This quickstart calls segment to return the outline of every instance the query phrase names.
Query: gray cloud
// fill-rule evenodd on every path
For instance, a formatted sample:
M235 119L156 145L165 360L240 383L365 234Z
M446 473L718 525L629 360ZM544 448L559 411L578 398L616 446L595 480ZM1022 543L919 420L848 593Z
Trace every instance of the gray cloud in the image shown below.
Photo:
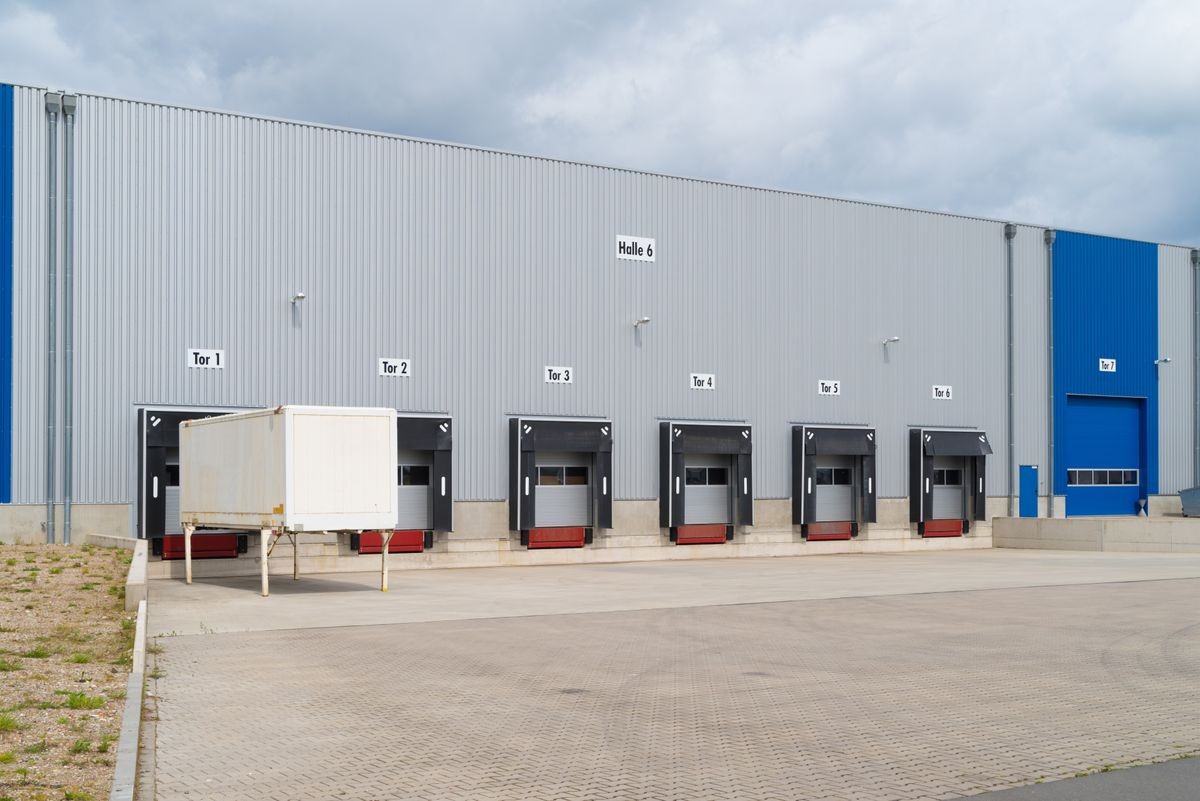
M0 4L0 79L339 124L629 167L1052 225L1153 240L1200 244L1200 161L1195 144L1200 137L1200 10L1186 0L1102 4L1073 0L1052 3L872 2L544 2L339 3L229 2Z

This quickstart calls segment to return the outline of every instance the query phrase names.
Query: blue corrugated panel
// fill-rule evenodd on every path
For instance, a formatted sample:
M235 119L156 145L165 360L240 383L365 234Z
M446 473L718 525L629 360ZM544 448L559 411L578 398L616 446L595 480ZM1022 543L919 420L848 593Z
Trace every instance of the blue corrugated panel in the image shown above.
M1156 359L1158 344L1158 246L1147 243L1060 231L1054 245L1054 366L1055 460L1053 481L1056 494L1067 495L1067 514L1132 514L1135 508L1127 501L1158 492L1158 396ZM1068 487L1068 469L1138 469L1138 486L1131 488L1112 486ZM1114 369L1102 369L1101 360L1112 360ZM1090 401L1086 398L1128 399L1123 401Z
M0 83L0 503L11 503L12 430L13 281L13 86Z

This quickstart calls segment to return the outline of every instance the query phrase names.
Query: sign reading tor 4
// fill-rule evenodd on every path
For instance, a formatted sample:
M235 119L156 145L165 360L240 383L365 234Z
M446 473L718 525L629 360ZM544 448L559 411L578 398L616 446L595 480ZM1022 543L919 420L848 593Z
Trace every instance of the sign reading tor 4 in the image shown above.
M616 239L616 258L650 262L654 262L656 258L656 240L652 238L647 238L618 235Z
M691 389L698 390L715 390L715 374L704 374L692 373L690 376L689 385Z

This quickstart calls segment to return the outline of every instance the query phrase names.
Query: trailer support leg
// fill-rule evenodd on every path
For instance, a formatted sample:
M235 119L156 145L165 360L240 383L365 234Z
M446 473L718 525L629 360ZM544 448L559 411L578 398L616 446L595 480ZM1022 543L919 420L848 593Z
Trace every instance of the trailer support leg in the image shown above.
M293 551L293 579L298 581L298 535L292 532L287 532L292 545Z
M192 584L193 573L192 572L192 538L194 526L190 524L184 524L185 568L186 584Z
M273 530L269 528L265 528L260 531L261 549L261 595L267 598L269 594L268 573L268 562L270 551L270 542L273 534Z
M381 592L388 592L388 553L390 545L390 541L394 533L392 530L381 532L382 545L381 554Z

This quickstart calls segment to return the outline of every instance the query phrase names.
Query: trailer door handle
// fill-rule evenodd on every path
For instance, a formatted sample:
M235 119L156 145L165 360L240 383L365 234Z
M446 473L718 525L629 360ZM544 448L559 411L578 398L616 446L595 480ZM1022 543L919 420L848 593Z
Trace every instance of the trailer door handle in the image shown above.
M158 477L154 476L152 480L152 497L157 499L158 495Z
M446 493L446 477L442 476L440 479L440 488L441 496L445 497Z

